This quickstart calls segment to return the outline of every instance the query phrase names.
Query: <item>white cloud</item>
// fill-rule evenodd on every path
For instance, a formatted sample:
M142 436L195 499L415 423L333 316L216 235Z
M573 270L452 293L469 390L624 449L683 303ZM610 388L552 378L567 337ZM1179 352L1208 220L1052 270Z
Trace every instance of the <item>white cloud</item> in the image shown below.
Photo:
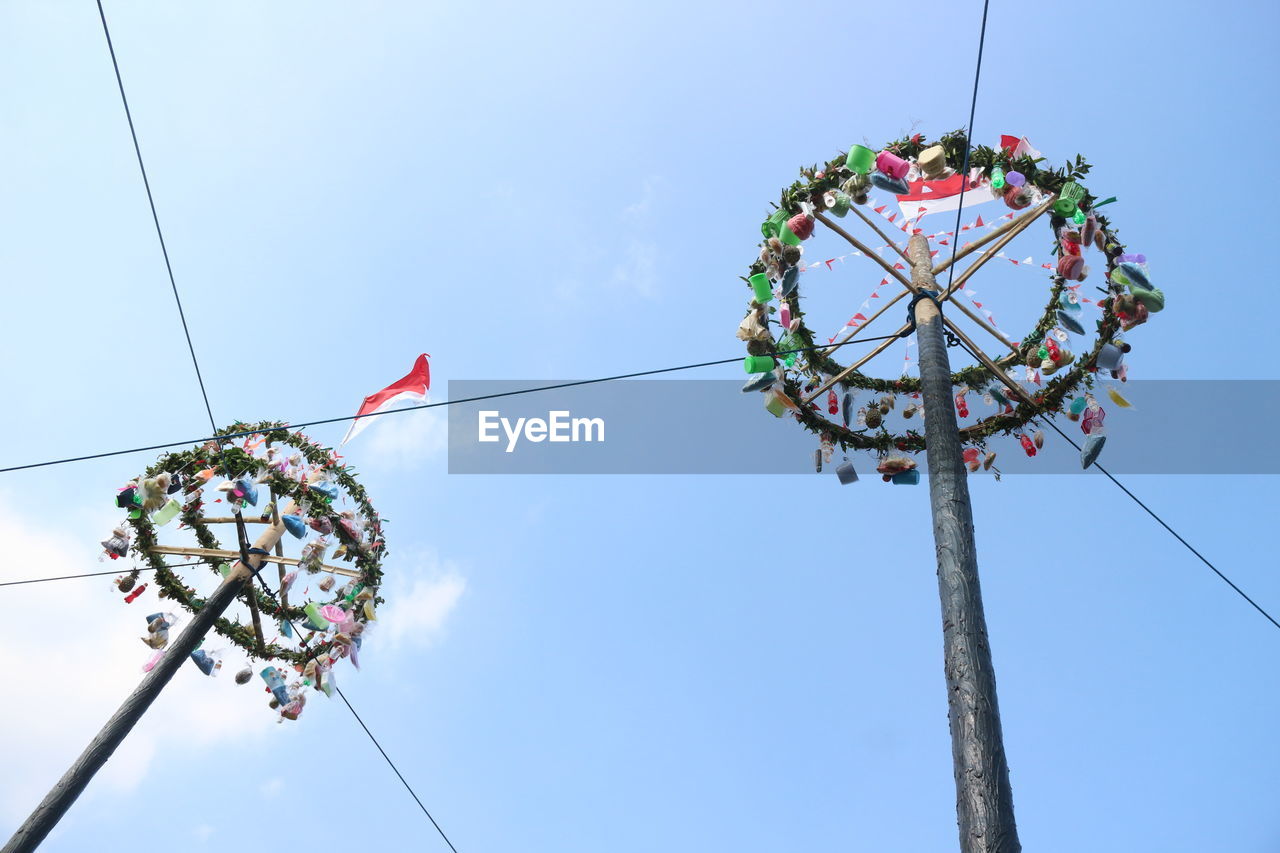
M152 653L138 640L145 632L143 615L160 609L153 587L132 604L124 605L109 576L9 587L5 592L5 619L0 644L5 701L0 703L0 730L16 734L6 741L6 773L0 776L0 820L17 824L50 788L142 678L141 666ZM271 730L274 720L263 704L235 685L225 670L237 668L240 660L230 654L218 678L203 677L194 666L181 668L155 703L99 773L81 800L131 793L141 784L157 756L179 751L186 753L233 741L249 744ZM16 509L19 503L0 497L0 539L4 544L10 578L71 575L110 569L111 563L99 563L97 541L111 529L116 513L69 513L66 530L55 530ZM211 641L214 650L226 641Z
M385 415L378 418L348 447L358 447L355 453L349 454L354 458L365 458L378 467L414 468L447 449L447 420L440 409L425 409ZM367 445L360 449L356 442L363 442Z
M637 295L650 298L656 294L658 287L657 269L659 250L655 241L632 238L628 243L623 260L614 267L611 277L610 284L614 287L628 290Z
M384 587L387 603L378 616L379 627L376 638L379 648L385 647L392 651L405 647L421 647L431 644L442 633L446 621L466 589L466 581L452 561L442 561L430 552L422 552L416 559L400 554L400 565L419 565L416 571L389 573Z
M284 779L280 777L273 777L259 786L260 795L264 798L268 799L277 796L284 789Z

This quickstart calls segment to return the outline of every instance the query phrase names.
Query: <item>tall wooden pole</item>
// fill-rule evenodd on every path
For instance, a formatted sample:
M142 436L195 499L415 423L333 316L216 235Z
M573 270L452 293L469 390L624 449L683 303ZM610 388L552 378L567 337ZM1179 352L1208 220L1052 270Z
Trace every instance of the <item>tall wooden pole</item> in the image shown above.
M951 376L941 314L932 300L920 299L914 307L921 384L926 420L927 458L944 639L944 655L961 853L1017 853L1022 849L1017 834L996 693L996 687L979 584L971 506L952 394ZM927 239L915 234L907 245L915 287L937 292Z
M0 853L27 853L36 849L80 795L96 773L107 761L177 671L199 645L218 617L222 615L251 577L251 570L238 561L222 583L167 648L154 668L148 673L88 746L15 833ZM255 542L255 547L269 550L280 538L285 528L276 522ZM253 555L249 558L257 569L262 563L261 555Z

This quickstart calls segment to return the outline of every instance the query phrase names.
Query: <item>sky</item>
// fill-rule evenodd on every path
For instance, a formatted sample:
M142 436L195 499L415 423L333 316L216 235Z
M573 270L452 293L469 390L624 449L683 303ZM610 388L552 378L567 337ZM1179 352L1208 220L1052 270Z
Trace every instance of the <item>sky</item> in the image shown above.
M109 0L107 14L210 404L218 421L339 417L430 352L436 400L450 379L569 380L732 357L760 221L797 171L859 141L876 146L913 130L935 137L967 122L981 6L923 2L906 11L820 2L799 8L760 4L139 3ZM952 850L956 834L928 491L863 481L847 488L797 458L795 475L450 476L441 412L386 417L347 449L388 528L387 606L355 672L340 674L345 693L460 851ZM1112 485L1097 475L972 478L978 551L1020 836L1027 850L1280 851L1277 631ZM1148 256L1169 308L1132 334L1131 376L1154 379L1275 379L1272 323L1237 255L1267 246L1277 177L1267 164L1277 119L1258 96L1276 83L1275 4L1165 4L1157 18L1139 4L1015 5L993 0L974 125L977 141L1024 134L1054 163L1083 152L1125 243ZM0 5L0 148L6 333L0 340L3 466L206 436L209 426L164 268L94 4L17 2ZM343 705L314 699L299 722L278 725L257 691L185 666L41 849L276 849L294 842L447 850ZM0 632L1 837L17 826L141 677L138 616L104 577L0 588L7 630ZM141 453L2 475L0 505L5 581L107 570L98 545L115 522L114 491L155 459ZM1262 605L1280 611L1280 577L1263 527L1275 516L1274 476L1184 476L1171 444L1169 474L1127 477L1128 486ZM1221 454L1249 454L1268 429L1208 398L1167 414L1221 432ZM1002 319L1041 303L1045 278L1007 266L974 279ZM851 261L805 285L838 329L841 285L852 309L882 274ZM1033 228L1010 256L1047 256L1050 236ZM690 371L688 379L742 379L738 366ZM896 376L902 349L874 364ZM708 445L735 423L706 422ZM343 424L311 433L336 444Z

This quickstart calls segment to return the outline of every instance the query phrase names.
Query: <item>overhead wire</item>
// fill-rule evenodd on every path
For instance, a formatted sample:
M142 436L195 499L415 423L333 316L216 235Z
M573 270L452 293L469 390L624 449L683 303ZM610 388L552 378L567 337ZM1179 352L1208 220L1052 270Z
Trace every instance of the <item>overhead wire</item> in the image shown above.
M731 363L742 363L743 357L708 361L584 380L578 380L536 387L422 404L360 415L352 415L286 424L279 428L295 429L346 422L360 417L370 418L520 395L700 368ZM211 441L230 440L260 434L264 430L245 430L180 441L168 442L120 450L95 453L0 468L0 474L176 447L197 445ZM842 346L852 343L868 343L900 337L896 334L876 337L859 338L834 344L826 344L796 349L776 351L773 355L784 355Z
M174 298L212 431L217 434L218 426L213 413L176 282L141 151L139 142L104 10L102 0L96 0L99 14L138 162ZM452 851L457 852L455 847L361 718L343 694L339 691L345 704L373 742L386 761ZM247 537L242 518L237 514L237 533L242 560L249 566ZM215 435L212 440L218 441L221 454L225 454L225 447L229 437ZM255 570L254 575L271 592L262 576Z
M1280 630L1280 622L1243 590L1144 502L1140 499L1115 476L1095 460L1091 465L1106 477L1149 515L1189 551L1202 562L1235 592L1256 610L1274 626ZM1039 416L1033 420L1054 430L1074 448L1078 451L1082 451L1082 447L1055 423L1053 419L1046 416ZM957 345L977 361L977 355L962 341L957 341Z

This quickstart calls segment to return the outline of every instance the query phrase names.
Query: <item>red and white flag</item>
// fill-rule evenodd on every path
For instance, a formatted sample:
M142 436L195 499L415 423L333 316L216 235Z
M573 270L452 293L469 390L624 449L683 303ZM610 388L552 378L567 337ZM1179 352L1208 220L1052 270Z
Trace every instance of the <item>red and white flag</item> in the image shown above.
M1025 136L1020 138L1008 135L1001 135L1001 148L1007 152L1011 158L1015 159L1025 156L1029 156L1034 159L1042 157L1041 152L1033 148Z
M344 445L362 431L369 423L365 416L383 412L407 403L425 403L428 399L428 391L430 383L430 374L427 354L421 354L417 359L410 373L396 382L364 399L346 435L339 446Z
M939 212L954 211L960 207L960 193L964 190L964 204L966 209L973 206L995 200L985 189L985 184L967 183L962 175L957 173L945 179L936 181L920 180L909 182L910 193L896 197L897 202L904 215L914 218L918 221L926 215Z

